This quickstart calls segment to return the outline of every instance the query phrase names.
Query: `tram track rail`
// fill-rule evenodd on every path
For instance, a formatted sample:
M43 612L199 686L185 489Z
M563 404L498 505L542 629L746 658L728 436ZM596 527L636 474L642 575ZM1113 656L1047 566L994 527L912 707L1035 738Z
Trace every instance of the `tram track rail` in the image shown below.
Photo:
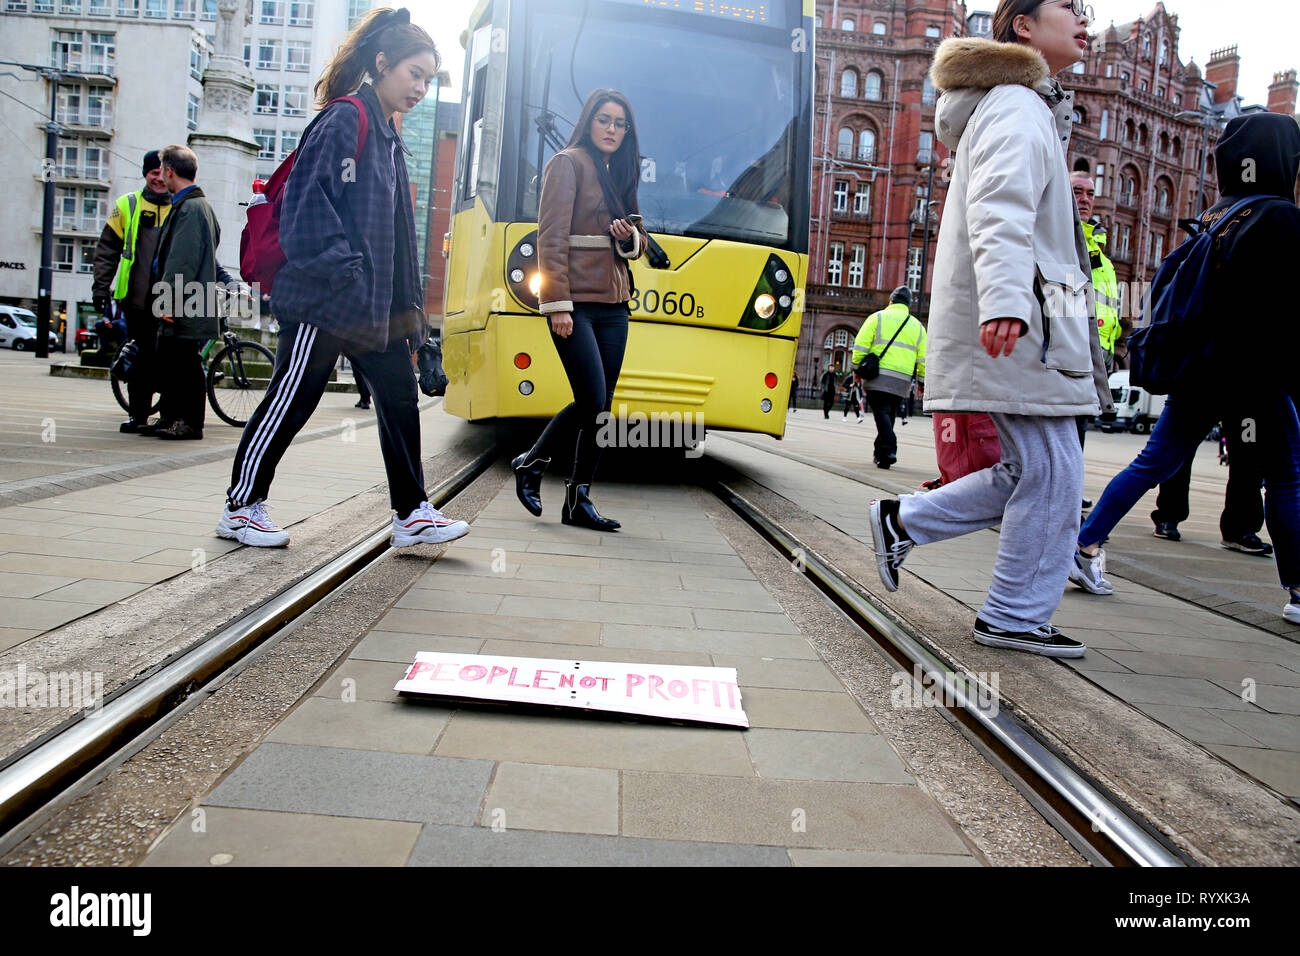
M706 487L785 559L793 562L820 593L850 619L868 642L909 672L924 674L941 713L1084 858L1095 865L1184 866L1195 862L1145 821L1141 815L1079 766L995 694L882 607L847 574L721 478L708 479ZM177 653L112 693L97 711L83 711L0 762L0 855L5 854L199 704L370 567L389 552L390 524L386 522L361 536L342 553L188 649ZM501 456L496 445L482 452L433 489L429 499L438 508L457 496Z
M936 707L963 735L1083 857L1094 865L1179 867L1196 865L1194 860L1151 826L1144 818L1018 714L991 688L948 660L940 651L876 603L870 594L839 568L718 476L710 480L707 488L797 570L857 627L867 641L912 675L919 673L932 690Z
M390 552L391 522L385 521L359 537L341 553L187 649L179 651L112 692L97 707L85 709L0 762L0 856L8 852L53 815L88 790L114 768L140 750L272 646L275 639L287 633ZM500 456L495 445L476 456L431 490L429 501L439 508L460 494Z

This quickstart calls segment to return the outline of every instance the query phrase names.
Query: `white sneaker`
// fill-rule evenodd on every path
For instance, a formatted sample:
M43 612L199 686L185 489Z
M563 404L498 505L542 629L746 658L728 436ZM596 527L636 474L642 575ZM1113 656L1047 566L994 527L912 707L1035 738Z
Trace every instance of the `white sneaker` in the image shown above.
M1072 565L1069 574L1069 580L1090 593L1100 595L1113 595L1113 586L1103 577L1104 569L1104 549L1100 549L1095 556L1088 556L1076 548Z
M1300 588L1290 588L1290 601L1283 609L1283 616L1286 621L1300 625Z
M290 535L278 526L268 513L268 506L263 502L259 501L243 507L232 509L227 502L215 531L218 536L235 540L248 545L260 547L279 547L287 545L290 539Z
M426 500L412 511L405 520L401 520L394 514L391 545L396 548L407 547L422 543L442 543L461 538L469 532L469 525L463 521L454 521L447 518Z

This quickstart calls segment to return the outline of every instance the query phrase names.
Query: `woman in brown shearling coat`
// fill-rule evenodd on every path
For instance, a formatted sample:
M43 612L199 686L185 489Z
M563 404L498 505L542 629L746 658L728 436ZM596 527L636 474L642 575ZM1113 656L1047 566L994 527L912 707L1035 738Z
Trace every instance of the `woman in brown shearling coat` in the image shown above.
M571 385L574 400L552 418L533 448L512 460L518 497L530 514L541 515L540 482L555 449L572 441L575 467L567 484L561 522L604 531L617 530L619 522L601 517L587 496L599 455L596 439L601 412L609 412L626 345L632 285L628 261L641 257L649 238L639 223L637 189L640 173L640 157L632 109L626 97L614 90L598 89L588 97L567 147L552 158L544 171L540 201L538 247L541 272L540 311L548 317L552 338Z

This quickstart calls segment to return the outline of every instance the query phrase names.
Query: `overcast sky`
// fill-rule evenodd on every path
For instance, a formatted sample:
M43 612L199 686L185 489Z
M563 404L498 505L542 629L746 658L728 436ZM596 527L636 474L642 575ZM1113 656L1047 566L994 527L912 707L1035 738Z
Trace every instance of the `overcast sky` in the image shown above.
M1178 54L1184 63L1193 58L1203 69L1211 50L1236 44L1242 60L1238 90L1247 103L1266 103L1267 89L1275 72L1300 67L1300 50L1296 47L1300 32L1300 5L1293 0L1235 0L1230 4L1220 0L1171 0L1165 8L1178 15L1181 32ZM414 21L428 29L438 46L453 86L444 96L458 100L462 79L463 55L458 38L475 6L475 0L405 0ZM1118 24L1149 15L1156 6L1155 0L1091 0L1096 12L1095 30L1104 30L1112 21ZM996 8L996 0L968 0L968 10ZM395 4L404 0L388 0Z

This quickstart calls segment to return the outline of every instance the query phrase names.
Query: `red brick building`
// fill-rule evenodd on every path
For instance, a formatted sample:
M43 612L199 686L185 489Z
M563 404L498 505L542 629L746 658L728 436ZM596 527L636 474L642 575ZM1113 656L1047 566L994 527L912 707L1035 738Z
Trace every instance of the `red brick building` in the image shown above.
M927 289L933 260L939 208L946 192L940 167L931 181L931 159L941 162L947 152L933 142L934 94L926 75L941 39L965 33L965 5L951 0L840 0L818 3L817 58L810 260L805 328L796 367L803 384L811 389L828 362L845 369L850 345L866 316L886 304L889 290L906 283L914 289L914 311L924 308L919 295L924 250Z
M890 289L905 283L914 289L913 312L925 318L938 225L946 192L941 173L947 150L932 140L935 94L926 76L938 43L950 36L989 35L992 10L971 10L952 0L840 0L818 3L816 99L810 262L805 328L795 367L808 390L829 362L845 370L851 343L866 316L885 304ZM1222 125L1234 116L1265 107L1244 105L1236 91L1239 62L1236 46L1214 51L1204 71L1180 59L1178 18L1158 2L1147 18L1096 29L1087 59L1059 77L1066 88L1074 90L1077 110L1068 159L1072 168L1090 171L1098 184L1095 209L1109 233L1109 246L1123 293L1150 279L1159 260L1184 238L1176 222L1218 199L1212 151ZM1277 74L1269 90L1268 110L1295 114L1298 84L1295 70ZM929 179L931 158L937 161L934 182ZM920 296L922 272L927 296Z
M432 187L426 223L416 225L427 230L425 273L425 311L433 328L442 330L444 315L444 295L447 260L444 256L444 237L450 230L451 202L453 196L457 138L461 117L461 103L444 101L439 104L438 120L434 138L435 151L431 176Z

